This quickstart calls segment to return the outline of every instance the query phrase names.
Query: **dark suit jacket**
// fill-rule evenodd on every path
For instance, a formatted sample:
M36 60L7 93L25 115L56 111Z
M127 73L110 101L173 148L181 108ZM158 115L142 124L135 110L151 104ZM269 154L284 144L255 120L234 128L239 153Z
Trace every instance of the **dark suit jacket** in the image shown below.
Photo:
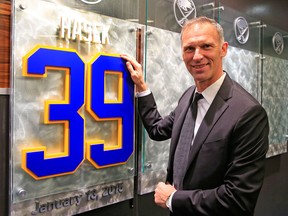
M199 215L220 216L249 216L253 214L256 203L262 184L264 176L265 156L268 149L268 136L269 130L267 114L260 104L245 90L240 85L234 81L226 74L225 80L206 114L195 138L193 146L189 156L189 166L184 179L183 188L175 193L172 200L173 215L178 216L195 216ZM156 104L152 94L144 97L138 98L139 111L144 125L151 139L160 141L171 138L171 142L167 176L167 182L173 184L173 160L180 133L189 104L190 99L196 87L192 86L184 93L180 99L177 107L167 116L162 118L157 110Z

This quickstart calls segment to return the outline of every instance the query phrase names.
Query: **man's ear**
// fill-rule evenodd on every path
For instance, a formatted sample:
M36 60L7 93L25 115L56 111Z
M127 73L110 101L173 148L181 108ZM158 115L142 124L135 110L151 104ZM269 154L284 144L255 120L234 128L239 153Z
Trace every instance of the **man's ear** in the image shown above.
M227 53L228 47L228 42L223 42L221 50L221 57L225 57Z

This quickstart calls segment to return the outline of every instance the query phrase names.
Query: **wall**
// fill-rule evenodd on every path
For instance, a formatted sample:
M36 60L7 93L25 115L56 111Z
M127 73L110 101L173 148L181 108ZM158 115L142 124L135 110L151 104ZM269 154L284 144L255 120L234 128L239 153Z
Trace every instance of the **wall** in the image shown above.
M264 182L258 201L255 211L255 216L284 216L288 215L288 174L287 170L288 160L288 153L283 154L275 156L267 159L267 165L265 178ZM239 0L235 1L227 0L223 0L220 2L238 11L240 11L246 14L262 21L273 26L281 29L285 31L288 31L287 15L288 1L283 0L279 1L265 0Z
M255 216L273 216L271 215L283 216L288 214L288 174L287 170L288 158L288 153L276 156L267 159L267 167L264 184L260 194L258 203L256 207ZM126 216L139 215L143 216L150 215L164 216L170 214L166 211L156 206L153 202L153 193L152 193L140 196L136 196L134 200L130 200L81 214L82 215L93 215ZM5 95L0 95L0 150L1 148L0 155L1 160L0 173L7 178L0 178L0 215L7 215L8 197L8 173L7 167L9 162L8 159L9 151L8 153L9 129L9 96ZM288 2L284 1L280 3L272 0L260 1L262 0L244 1L239 0L235 1L227 0L221 2L226 4L233 8L247 12L251 16L256 15L250 10L252 5L260 5L264 4L270 6L270 11L263 13L257 13L258 17L266 22L271 24L288 31L288 25L285 18L280 18L281 14L285 14L288 7ZM0 28L0 34L1 38L0 51L6 55L0 55L0 75L6 77L6 78L0 80L1 85L7 86L9 82L7 82L7 77L9 74L9 50L6 45L9 44L9 25L7 25L7 20L9 20L10 8L10 1L0 1ZM278 19L275 19L271 14L278 14ZM275 7L281 4L281 8ZM3 34L3 27L6 33ZM5 18L6 22L2 22Z
M271 0L237 0L233 1L229 0L220 0L221 3L233 8L250 16L257 18L261 20L265 23L269 23L271 25L275 27L277 27L283 30L288 31L287 15L288 1L284 0L279 0L275 1Z

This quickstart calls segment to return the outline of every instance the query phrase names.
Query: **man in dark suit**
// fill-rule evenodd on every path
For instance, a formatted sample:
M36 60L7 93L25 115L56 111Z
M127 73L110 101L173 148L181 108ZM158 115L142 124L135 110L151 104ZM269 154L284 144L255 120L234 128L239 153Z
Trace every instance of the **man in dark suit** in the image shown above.
M224 40L222 27L216 21L203 17L187 21L181 32L182 52L183 60L189 72L194 79L195 84L185 91L179 100L178 105L169 115L163 118L159 113L153 95L144 81L141 65L128 55L121 55L127 61L126 65L136 86L139 104L139 111L144 125L150 137L155 140L163 140L171 138L171 143L166 182L160 182L157 186L155 192L155 203L161 207L170 209L172 216L196 216L200 215L219 216L252 216L263 181L264 175L265 158L268 147L268 136L269 130L267 114L261 105L245 90L239 84L232 80L222 68L222 61L227 52L228 44ZM193 106L197 108L198 112L196 119L191 118ZM191 104L198 93L203 97L197 102Z

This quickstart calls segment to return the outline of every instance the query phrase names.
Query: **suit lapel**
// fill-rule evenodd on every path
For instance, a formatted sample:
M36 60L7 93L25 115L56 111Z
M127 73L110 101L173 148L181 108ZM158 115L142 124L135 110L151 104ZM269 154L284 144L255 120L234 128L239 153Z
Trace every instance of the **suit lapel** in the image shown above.
M228 106L223 100L218 98L219 97L215 97L215 98L209 109L206 114L201 124L195 137L193 145L191 150L189 154L189 164L191 164L196 155L200 149L202 145L208 136L210 132L219 118L222 114L228 107Z
M198 153L202 145L205 141L214 126L223 113L229 106L226 102L231 96L232 98L232 88L231 88L233 85L232 81L228 75L226 73L226 77L222 85L214 99L203 120L201 124L195 137L193 145L188 157L189 159L188 164L191 164L195 158L195 157Z

